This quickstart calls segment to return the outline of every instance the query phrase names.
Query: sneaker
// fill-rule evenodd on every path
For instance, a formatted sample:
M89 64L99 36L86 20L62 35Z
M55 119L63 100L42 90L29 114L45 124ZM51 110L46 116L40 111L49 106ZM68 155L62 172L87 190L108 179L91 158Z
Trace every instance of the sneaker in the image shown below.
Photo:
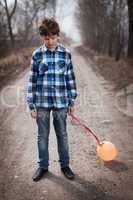
M42 178L44 174L48 172L48 169L44 169L39 167L36 171L32 178L33 180L33 181L37 182L38 181Z
M61 168L61 170L65 177L69 179L74 179L75 175L72 171L68 165L67 167L65 167Z

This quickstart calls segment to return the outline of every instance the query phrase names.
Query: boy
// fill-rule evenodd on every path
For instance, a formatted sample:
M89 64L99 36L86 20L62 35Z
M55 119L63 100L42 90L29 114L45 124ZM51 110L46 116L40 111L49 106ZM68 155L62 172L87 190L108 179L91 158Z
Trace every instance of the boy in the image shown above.
M27 101L31 114L32 118L36 119L37 124L38 128L38 152L39 162L38 160L39 167L33 176L33 181L39 181L44 174L48 172L49 161L48 144L50 128L50 113L52 110L53 119L53 123L57 139L58 147L59 160L62 173L69 179L74 179L74 174L69 166L69 151L68 146L67 127L66 129L67 121L67 112L69 115L74 112L74 103L77 96L75 76L71 59L71 54L62 44L58 43L59 36L59 32L60 32L58 23L52 18L45 18L39 28L40 35L41 35L44 44L33 52L31 61L29 78L28 82Z

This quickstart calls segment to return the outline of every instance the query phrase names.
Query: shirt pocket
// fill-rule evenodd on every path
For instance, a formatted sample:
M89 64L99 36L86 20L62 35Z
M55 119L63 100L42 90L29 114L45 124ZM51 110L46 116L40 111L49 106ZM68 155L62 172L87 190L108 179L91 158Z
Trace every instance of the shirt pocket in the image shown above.
M63 61L58 61L57 65L57 69L59 73L64 73L66 68L66 64L65 61L61 60Z
M48 65L46 63L42 62L40 62L39 67L39 75L43 75L47 73L48 71Z

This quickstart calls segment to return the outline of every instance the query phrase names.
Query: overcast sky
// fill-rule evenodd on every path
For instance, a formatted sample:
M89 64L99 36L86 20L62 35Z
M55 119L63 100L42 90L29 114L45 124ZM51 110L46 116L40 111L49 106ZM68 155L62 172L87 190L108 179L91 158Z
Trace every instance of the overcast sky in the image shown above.
M67 0L67 2L66 4L66 0L58 0L59 4L57 8L57 20L59 17L60 25L61 27L64 32L66 32L67 35L77 41L80 41L80 35L76 25L75 13L76 11L77 0L73 1L74 0ZM64 1L65 3L63 4L62 2ZM64 15L62 18L62 14ZM61 6L62 5L64 6Z

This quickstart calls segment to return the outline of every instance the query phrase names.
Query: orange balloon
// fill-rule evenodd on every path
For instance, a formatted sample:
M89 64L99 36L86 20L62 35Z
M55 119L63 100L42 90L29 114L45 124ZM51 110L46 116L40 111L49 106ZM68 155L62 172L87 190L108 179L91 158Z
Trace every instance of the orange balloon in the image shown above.
M115 158L117 154L117 150L114 144L108 141L103 141L103 142L97 145L97 151L98 155L102 160L106 161L110 161L114 159Z

